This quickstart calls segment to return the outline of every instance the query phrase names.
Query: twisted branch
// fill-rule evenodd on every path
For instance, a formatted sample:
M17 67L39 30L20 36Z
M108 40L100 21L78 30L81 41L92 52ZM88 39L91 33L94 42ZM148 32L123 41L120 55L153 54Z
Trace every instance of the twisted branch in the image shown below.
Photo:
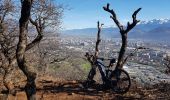
M124 61L124 57L127 45L127 35L130 30L136 26L136 24L140 21L136 19L136 16L141 9L142 8L137 9L133 14L132 17L133 21L132 23L128 22L127 25L126 29L125 30L122 24L120 24L120 23L116 16L116 14L113 9L111 9L109 8L110 4L109 3L104 7L103 8L103 9L111 14L110 19L111 17L119 29L121 34L122 39L122 43L119 55L118 60L116 67L117 68L122 68L124 63L125 60L126 62L126 57Z
M103 7L103 9L111 14L110 18L112 18L119 29L121 32L123 29L123 25L120 24L119 20L117 20L117 18L116 13L113 11L114 10L109 8L110 4L108 3L106 7Z
M133 22L132 23L128 22L127 24L127 28L125 29L124 29L122 24L121 24L117 18L116 14L112 8L111 10L109 6L110 6L109 2L106 7L103 7L103 9L111 14L110 19L111 17L119 29L122 34L127 34L135 25L136 27L136 24L140 21L136 19L136 16L141 9L142 8L139 8L134 12L132 16Z
M98 49L99 44L101 41L100 35L101 31L101 29L104 24L101 24L101 26L99 20L97 23L98 32L97 33L97 39L95 49L95 53L94 57L97 58L99 53L99 47Z
M104 24L100 24L99 20L97 23L98 32L97 33L97 39L95 47L95 53L96 54L92 55L87 52L85 56L86 56L87 60L92 64L90 65L94 65L99 53L99 47L98 49L99 44L101 41L100 35L102 27Z

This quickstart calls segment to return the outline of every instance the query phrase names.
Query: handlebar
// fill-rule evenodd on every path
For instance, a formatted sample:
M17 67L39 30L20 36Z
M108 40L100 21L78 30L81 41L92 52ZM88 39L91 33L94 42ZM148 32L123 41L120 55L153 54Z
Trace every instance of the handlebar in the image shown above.
M106 60L112 60L114 58L96 58L103 61Z

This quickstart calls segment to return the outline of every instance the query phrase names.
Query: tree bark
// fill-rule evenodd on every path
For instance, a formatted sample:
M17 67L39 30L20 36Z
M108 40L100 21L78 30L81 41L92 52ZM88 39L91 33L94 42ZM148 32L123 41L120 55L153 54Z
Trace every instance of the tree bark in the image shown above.
M27 64L25 57L26 48L27 44L27 33L26 28L28 24L30 16L31 9L33 0L22 0L21 15L19 22L20 33L19 36L19 41L17 47L16 54L17 62L19 67L25 75L27 78L27 82L25 88L25 90L27 97L28 100L34 100L37 98L35 97L36 91L36 84L35 86L36 73L31 70L30 68L31 66Z
M117 65L116 66L116 70L118 67L122 68L124 63L123 64L124 58L124 57L127 45L127 34L125 34L121 33L122 39L122 43L119 54L118 59Z

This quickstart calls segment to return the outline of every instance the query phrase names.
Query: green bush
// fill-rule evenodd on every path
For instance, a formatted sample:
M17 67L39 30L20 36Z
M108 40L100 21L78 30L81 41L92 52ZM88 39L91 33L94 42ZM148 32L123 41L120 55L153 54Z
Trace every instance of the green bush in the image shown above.
M87 62L83 64L82 65L83 69L85 72L89 72L91 68L91 64Z

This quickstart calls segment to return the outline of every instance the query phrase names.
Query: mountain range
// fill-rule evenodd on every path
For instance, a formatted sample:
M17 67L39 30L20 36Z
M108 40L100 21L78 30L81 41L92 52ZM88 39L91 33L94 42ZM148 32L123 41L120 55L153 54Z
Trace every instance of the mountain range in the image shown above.
M131 30L128 34L128 38L136 39L151 40L169 41L170 41L170 19L154 19L152 20L146 21L142 21L137 24L137 26ZM83 29L78 29L66 30L62 31L62 35L77 36L95 37L96 37L97 29L98 28L85 28ZM101 33L102 37L107 38L120 38L120 36L119 29L115 27L109 27L105 28L102 28L102 32Z

